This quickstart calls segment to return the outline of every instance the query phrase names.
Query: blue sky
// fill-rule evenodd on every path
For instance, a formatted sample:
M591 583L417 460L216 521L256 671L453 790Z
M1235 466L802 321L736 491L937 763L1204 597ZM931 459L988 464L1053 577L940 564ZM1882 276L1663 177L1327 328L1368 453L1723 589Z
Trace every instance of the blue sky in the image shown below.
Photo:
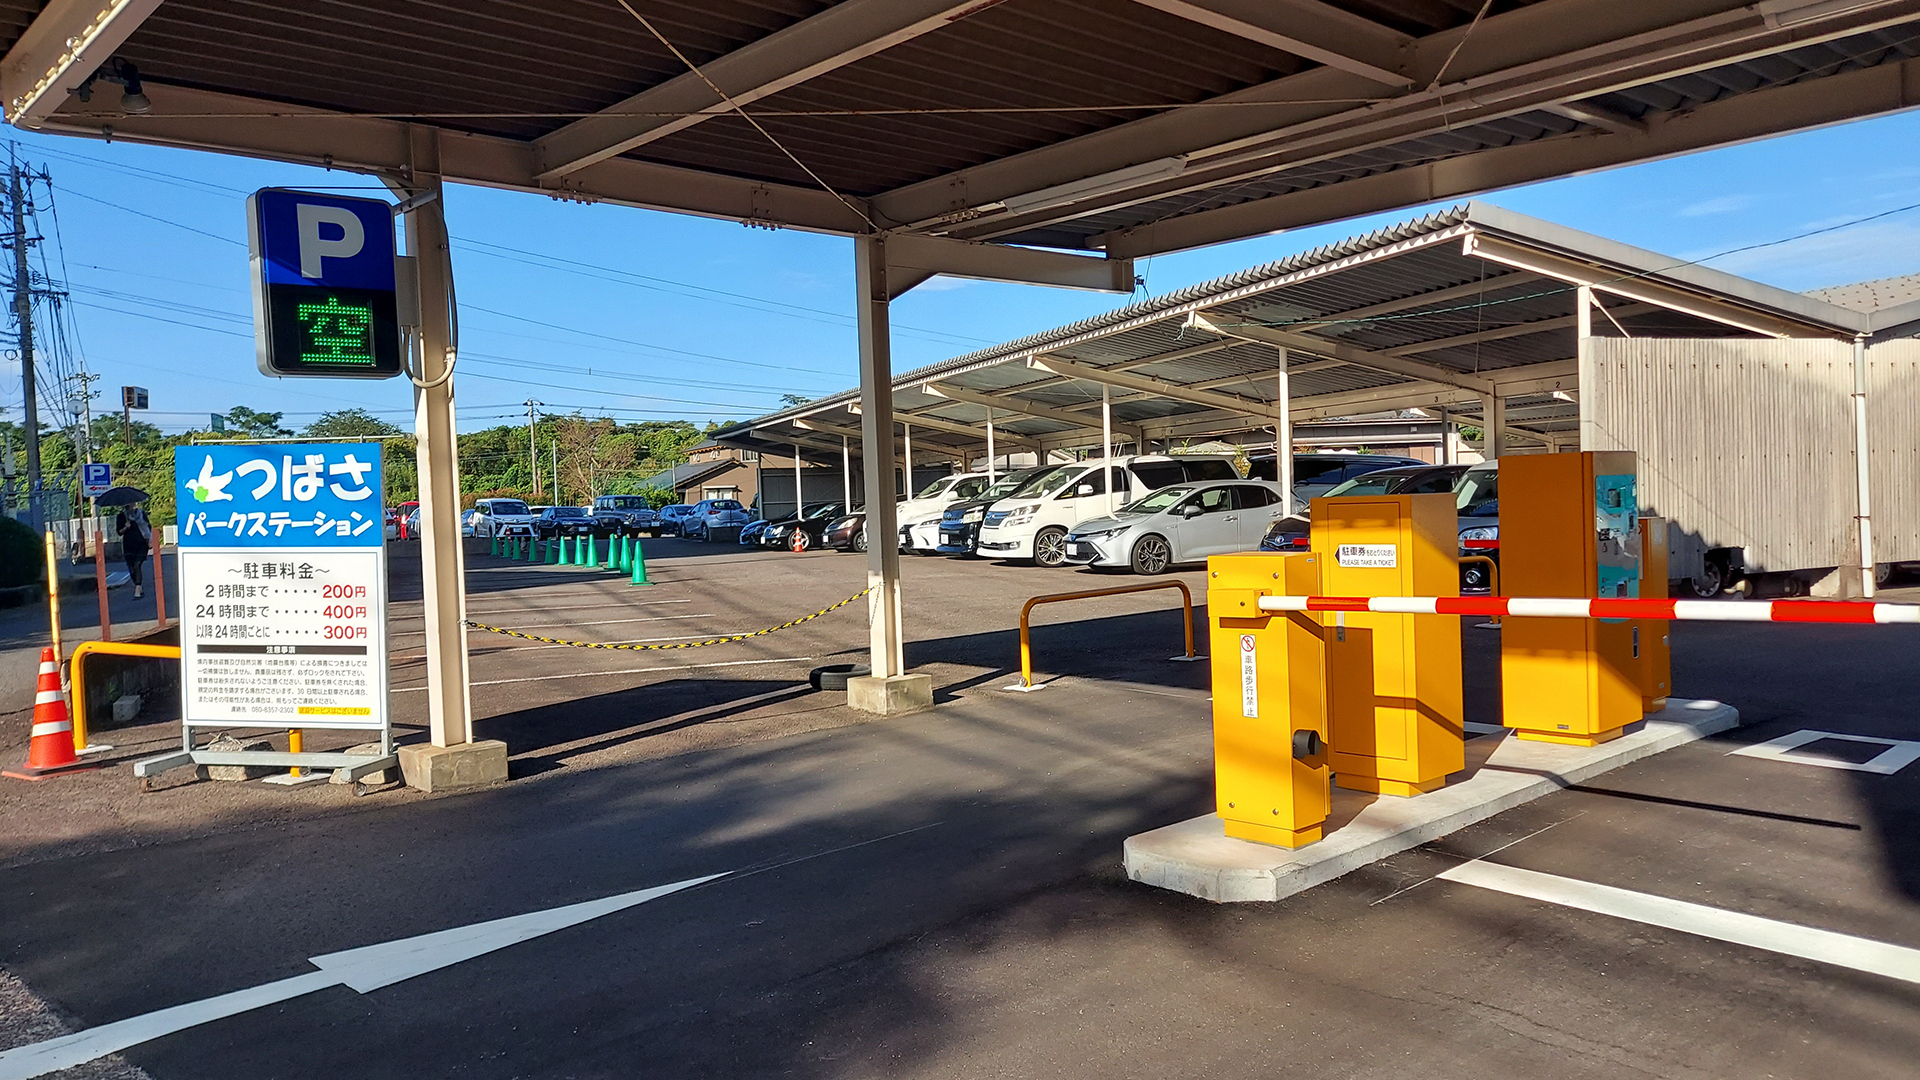
M458 403L463 431L515 420L530 396L557 410L639 419L730 420L776 409L781 393L824 394L855 383L852 245L843 239L459 186L448 195L463 334ZM295 428L325 411L358 406L411 428L408 383L268 379L255 369L245 243L244 196L266 185L375 192L375 182L358 176L214 155L19 133L14 136L21 158L50 172L59 229L47 265L71 285L80 347L103 392L96 409L116 406L121 384L145 385L152 393L151 420L170 432L206 424L205 415L237 405L284 413ZM1911 113L1492 194L1488 202L1680 258L1699 259L1920 203L1920 115ZM894 304L896 370L904 370L1110 309L1123 300L1103 295L935 278ZM1841 230L1714 259L1709 265L1795 290L1920 271L1920 209ZM1416 215L1417 209L1156 258L1140 265L1151 293L1165 292ZM21 396L17 363L0 373L0 417L19 419Z

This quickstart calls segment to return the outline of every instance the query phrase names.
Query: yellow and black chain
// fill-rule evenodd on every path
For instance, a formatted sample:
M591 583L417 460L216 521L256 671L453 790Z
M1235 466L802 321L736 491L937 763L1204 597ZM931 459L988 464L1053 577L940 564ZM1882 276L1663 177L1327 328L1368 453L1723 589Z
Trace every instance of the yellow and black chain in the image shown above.
M808 622L854 602L870 592L869 588L815 612L779 625L758 631L698 641L663 644L597 643L540 636L468 620L466 625L472 628L523 640L562 646L603 650L635 651L665 650L694 648L735 642L767 635Z

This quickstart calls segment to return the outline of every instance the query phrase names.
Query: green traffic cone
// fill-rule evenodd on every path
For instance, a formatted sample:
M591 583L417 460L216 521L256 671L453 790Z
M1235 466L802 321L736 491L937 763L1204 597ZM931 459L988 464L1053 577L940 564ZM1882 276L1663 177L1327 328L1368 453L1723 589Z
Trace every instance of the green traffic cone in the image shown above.
M561 543L558 536L545 541L547 559L545 560L548 565L560 565L561 549Z
M616 569L623 573L631 573L632 563L631 542L629 537L622 535L620 539L619 556Z
M630 585L649 585L653 584L647 579L643 553L640 543L636 537L633 545L632 560L632 567Z
M491 534L490 554L496 557L501 554L500 545L500 539L498 534Z
M598 549L597 540L591 536L584 538L586 546L586 553L585 566L589 568L598 568Z

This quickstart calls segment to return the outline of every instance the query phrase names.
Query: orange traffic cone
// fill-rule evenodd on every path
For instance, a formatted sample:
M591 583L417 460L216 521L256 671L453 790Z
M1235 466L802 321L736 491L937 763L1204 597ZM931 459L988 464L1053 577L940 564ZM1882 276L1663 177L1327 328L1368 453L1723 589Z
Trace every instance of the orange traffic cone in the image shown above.
M24 765L0 774L14 779L37 780L53 774L96 767L95 763L83 762L76 755L73 740L73 727L62 693L58 661L53 648L44 648L41 659L28 758Z

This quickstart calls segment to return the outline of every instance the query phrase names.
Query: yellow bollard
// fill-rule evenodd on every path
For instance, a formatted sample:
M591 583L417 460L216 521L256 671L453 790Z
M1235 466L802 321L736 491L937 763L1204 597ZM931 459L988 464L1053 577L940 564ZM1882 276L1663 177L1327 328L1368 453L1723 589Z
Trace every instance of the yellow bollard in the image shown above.
M296 754L303 752L303 729L289 729L289 752ZM304 775L302 767L292 766L289 771L289 775L293 777L300 777Z

